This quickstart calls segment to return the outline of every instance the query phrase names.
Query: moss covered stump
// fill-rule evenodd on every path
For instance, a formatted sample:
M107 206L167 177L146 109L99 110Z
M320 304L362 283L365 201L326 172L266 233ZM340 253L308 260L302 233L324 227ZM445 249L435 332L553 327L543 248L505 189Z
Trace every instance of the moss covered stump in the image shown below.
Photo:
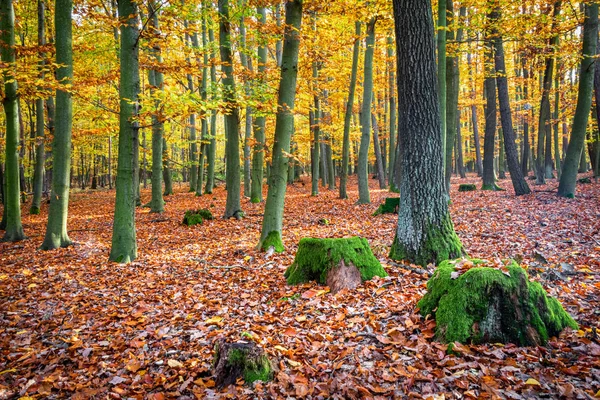
M313 281L328 285L333 294L343 289L354 289L364 281L369 280L376 276L385 277L387 274L377 259L373 254L366 239L359 237L351 238L328 238L324 239L312 238L304 238L300 240L298 249L293 264L286 270L285 275L288 284L293 285Z
M246 384L250 384L255 381L268 381L272 379L273 375L273 369L270 361L262 348L251 342L245 342L227 343L224 338L219 338L214 345L214 358L213 371L216 385L221 388L235 383L239 378L243 378Z
M392 197L390 198L385 198L384 203L380 205L373 215L379 215L389 213L393 213L398 214L399 202L400 201L399 197Z
M474 184L460 184L458 190L460 192L476 191L476 185Z
M577 324L556 299L548 295L539 283L530 281L526 272L513 260L506 268L498 269L485 266L485 262L478 260L466 261L472 267L465 270L464 261L454 260L441 263L427 285L427 294L419 301L418 305L423 316L430 314L436 319L436 338L443 342L479 343L488 342L513 343L522 346L544 345L550 337L557 336L566 326L577 330Z
M202 224L204 220L210 220L214 219L214 218L210 210L206 209L200 209L196 210L187 210L184 215L182 223L185 225L190 226L198 224Z

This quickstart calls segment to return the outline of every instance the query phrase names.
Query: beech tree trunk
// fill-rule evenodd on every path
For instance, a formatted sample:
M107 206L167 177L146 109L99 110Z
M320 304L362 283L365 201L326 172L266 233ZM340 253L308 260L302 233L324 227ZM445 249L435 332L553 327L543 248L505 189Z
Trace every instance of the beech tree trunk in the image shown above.
M278 94L278 107L272 156L271 172L268 179L268 190L259 245L262 250L268 250L270 246L280 253L284 249L281 237L285 196L287 185L287 181L290 145L291 137L293 133L294 107L296 92L296 85L298 66L298 58L302 12L302 0L286 1L285 11L286 26L284 36L280 82Z
M396 139L397 133L396 129L397 125L397 120L396 116L397 110L395 90L395 79L393 65L393 58L394 54L393 50L394 42L392 37L388 37L387 42L387 56L389 61L388 68L389 105L389 152L388 175L388 183L390 187L390 191L394 192L398 191L395 175L397 144Z
M558 195L562 197L574 198L578 168L584 145L591 102L593 83L595 71L595 56L598 38L598 3L591 3L586 6L586 19L584 23L583 34L583 58L581 62L578 96L576 109L570 138L565 158L563 165L561 177L558 189Z
M400 197L399 216L396 233L390 254L391 259L403 259L421 265L457 257L463 255L463 248L454 230L448 208L447 198L443 185L444 180L440 110L437 92L437 84L432 12L430 1L412 0L393 0L397 56L398 93L412 93L412 96L399 96L398 100L400 164Z
M241 219L243 213L241 209L240 198L240 170L239 137L239 108L236 98L235 85L233 71L233 61L231 32L232 26L230 21L229 6L229 0L218 0L219 16L219 27L220 31L219 40L219 45L222 64L222 68L224 75L222 79L223 85L223 99L227 105L227 112L224 116L226 140L226 179L227 191L226 206L224 218L232 218Z
M380 189L386 189L385 174L385 170L383 166L382 153L379 141L379 134L378 123L376 118L375 113L371 113L371 120L373 128L373 138L374 150L376 159L377 175Z
M47 250L68 246L72 243L67 232L67 221L70 183L71 163L72 109L72 95L69 91L57 89L56 94L56 117L54 129L54 137L52 145L53 161L53 174L51 196L46 233L41 248ZM71 19L72 5L71 0L57 0L55 6L56 46L56 63L62 66L56 70L57 80L65 85L71 83L73 76L72 41L72 23Z
M118 5L119 17L126 22L121 26L120 67L120 84L119 91L120 103L119 126L119 146L117 166L116 189L116 198L111 251L109 260L124 263L132 262L137 256L136 232L135 227L135 189L134 185L135 161L133 157L135 146L138 146L138 135L139 127L135 119L139 112L139 106L138 99L140 87L139 66L139 25L137 3L132 0L119 0Z
M491 66L494 60L492 39L486 34L486 39L485 64L486 68L484 86L486 101L485 110L485 125L484 146L483 163L482 190L497 190L498 188L495 182L496 178L494 170L494 162L495 140L497 125L496 90L496 80L494 76L494 68Z
M207 150L207 176L206 180L205 193L212 194L215 186L215 181L214 177L215 173L216 145L216 124L217 114L215 109L211 110L210 125L210 141ZM217 84L216 71L216 65L212 61L210 70L211 84L213 86ZM210 43L214 43L215 39L213 29L209 28L208 33ZM215 60L216 56L213 49L210 56L211 60Z
M512 121L512 117L509 100L508 81L507 83L502 37L497 31L494 25L492 25L492 35L494 39L496 79L500 109L505 156L510 174L514 190L517 196L527 194L531 192L529 187L523 176L519 163L514 131ZM499 19L500 13L500 9L498 8L491 13L491 20L495 22ZM502 164L505 161L501 160Z
M366 47L364 59L363 96L361 115L361 127L362 131L359 150L357 174L358 174L358 187L359 195L358 204L366 204L370 203L370 196L368 184L368 158L370 143L371 117L371 108L373 84L373 62L375 39L375 24L376 20L373 16L367 24L367 30Z

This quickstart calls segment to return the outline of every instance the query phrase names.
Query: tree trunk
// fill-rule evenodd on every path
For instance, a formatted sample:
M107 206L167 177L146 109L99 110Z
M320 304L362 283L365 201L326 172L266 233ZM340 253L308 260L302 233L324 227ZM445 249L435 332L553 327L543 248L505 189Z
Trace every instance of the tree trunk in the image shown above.
M172 173L171 168L171 164L169 158L169 153L165 137L163 135L162 140L162 148L163 150L162 157L164 161L163 164L163 169L162 174L163 172L164 189L163 196L173 195Z
M478 177L483 175L483 164L481 155L481 151L479 130L479 126L477 114L477 106L473 103L471 106L471 120L473 128L474 142L476 157L476 169ZM476 93L474 79L473 77L474 73L474 67L472 67L471 52L467 53L467 62L469 70L469 74L471 82L472 92L472 101L474 102L476 98Z
M458 172L461 178L466 178L466 173L464 164L463 151L463 141L461 131L460 111L457 116L457 144L456 149L457 155L457 166Z
M320 101L318 93L318 64L313 61L312 69L314 85L313 89L314 93L314 109L312 112L312 116L313 116L311 125L313 132L313 142L311 170L311 176L312 180L311 185L311 195L316 197L319 193L318 183L319 177L319 168L321 155L320 154Z
M368 184L368 159L370 142L371 118L371 108L373 85L373 61L375 41L375 24L376 20L373 16L367 24L367 30L366 47L364 59L363 96L361 115L361 127L362 131L359 150L357 174L358 174L358 187L359 195L358 204L366 204L370 203L370 196Z
M591 3L586 6L586 19L584 23L583 34L583 57L581 64L577 105L570 138L563 166L562 173L558 189L558 195L562 197L574 198L578 167L584 145L589 113L591 105L591 100L595 68L595 55L598 38L598 3Z
M461 256L463 252L462 245L454 230L448 208L448 202L443 185L444 179L440 114L436 83L435 45L433 35L432 12L430 2L418 0L393 0L397 56L398 94L413 92L414 96L399 96L398 107L399 122L400 174L400 200L398 224L390 255L391 259L403 259L421 265Z
M494 77L494 71L492 66L494 56L493 51L493 45L490 38L486 36L486 45L485 58L486 74L484 82L484 89L486 98L485 113L485 125L484 146L483 163L482 190L498 190L494 169L495 140L497 125L496 90L496 80Z
M491 12L492 30L492 35L494 39L496 79L500 109L505 154L514 190L517 196L527 194L531 192L529 187L522 174L518 158L518 154L515 139L515 134L513 129L508 87L504 57L502 38L498 33L494 25L499 18L500 14L499 8Z
M289 159L286 153L290 152L290 142L293 131L294 108L298 65L298 58L302 12L302 0L286 1L286 26L284 36L280 84L278 94L278 104L273 148L272 153L272 169L268 181L268 190L262 226L259 248L266 250L272 247L279 252L284 250L281 237Z
M207 143L208 137L208 129L207 112L206 110L201 113L201 137L196 184L196 196L200 196L203 194L204 186L204 174L206 154L208 147ZM202 45L203 61L202 70L201 93L202 102L208 103L208 69L209 59L207 49L208 44L207 40L206 17L205 14L202 18ZM197 32L193 34L193 41L195 48L199 47Z
M374 150L376 159L377 173L379 184L380 189L386 189L385 174L385 170L383 166L382 158L381 149L379 141L379 135L378 122L376 118L375 113L371 113L371 119L372 125Z
M437 36L437 62L438 94L440 109L441 134L442 138L442 150L443 168L446 169L446 148L447 144L446 140L447 128L447 80L447 64L446 60L447 32L447 0L438 0L438 13Z
M224 218L229 218L233 217L237 219L241 218L243 214L240 202L240 165L239 142L239 107L236 99L235 84L233 72L233 63L231 30L232 26L230 20L228 0L218 0L219 16L219 45L222 64L222 68L224 75L222 79L223 85L223 99L226 104L227 112L224 116L226 140L226 178L227 194Z
M555 75L554 82L555 91L554 96L555 101L554 108L553 120L554 120L553 126L554 140L554 160L555 166L557 173L557 179L560 180L561 170L561 158L559 142L559 101L560 96L559 89L559 76L561 67L559 63L557 66L557 71Z
M139 112L139 106L138 99L140 87L139 66L139 24L137 4L132 0L119 0L118 5L120 18L126 22L121 26L120 65L120 87L119 91L120 103L119 126L119 146L117 166L116 191L116 197L111 251L108 259L121 263L129 263L137 257L137 251L135 221L135 161L133 157L139 141L139 127L136 119Z
M3 241L17 241L25 238L21 222L20 201L19 162L18 152L19 132L17 83L10 67L3 70L4 86L4 93L3 104L5 112L6 136L6 155L5 159L6 171L6 200L5 204L6 212L6 225ZM0 36L2 61L12 66L15 62L15 35L14 28L15 18L12 0L3 0L0 4Z
M398 189L394 174L395 170L397 148L396 139L397 133L396 129L397 125L397 120L396 116L397 110L395 91L395 79L393 65L393 61L394 54L393 50L394 42L392 37L388 37L387 42L388 71L389 71L388 79L389 101L389 150L388 181L391 192L397 192Z
M263 186L264 164L265 142L265 130L266 118L263 114L256 115L253 133L255 142L253 149L251 172L252 176L251 183L251 203L260 203L263 199L262 194ZM259 86L265 85L267 58L267 48L266 43L260 41L257 52L258 58L258 62ZM266 25L266 11L265 7L257 7L257 12L259 16L260 30L265 29Z
M523 149L521 161L521 170L523 175L526 176L528 175L529 167L528 169L529 157L529 111L531 107L528 103L525 103L525 113L523 125ZM526 65L524 57L522 60L523 72L523 97L524 101L528 102L528 89L529 71Z
M207 175L205 193L212 194L215 186L215 181L214 177L215 173L216 145L216 124L217 114L215 109L211 110L210 127L210 142L207 151ZM210 74L211 76L211 85L216 85L217 83L215 62L211 62ZM213 29L209 28L208 32L209 38L209 43L214 43L215 41ZM211 60L216 61L216 56L213 49L211 52Z
M43 190L44 176L45 153L44 98L38 98L35 103L36 117L36 127L35 162L33 184L33 196L30 210L30 214L39 214ZM37 18L38 22L38 46L45 46L45 6L43 0L38 0ZM41 80L44 80L45 53L43 51L40 55L41 60L39 64L40 71L39 76Z
M163 139L164 127L163 120L159 115L161 108L161 96L155 96L155 91L164 91L163 73L158 69L150 69L148 72L148 79L150 86L151 96L155 98L154 105L154 112L152 115L152 170L151 187L152 196L149 204L150 212L161 213L164 211L164 204L162 188L163 176L163 147L164 137ZM160 35L156 5L155 0L150 3L151 8L148 13L152 15L150 21L150 33L156 36ZM159 64L162 63L161 50L160 46L155 42L151 52L153 61Z

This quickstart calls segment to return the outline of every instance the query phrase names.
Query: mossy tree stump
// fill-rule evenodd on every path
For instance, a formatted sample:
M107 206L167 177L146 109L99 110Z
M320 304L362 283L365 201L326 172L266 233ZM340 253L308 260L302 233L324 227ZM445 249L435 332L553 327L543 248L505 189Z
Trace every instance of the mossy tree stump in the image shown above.
M474 184L460 184L458 190L460 192L476 191L476 185Z
M251 342L245 342L227 343L224 338L219 338L214 345L214 365L213 363L215 381L216 385L220 388L236 383L239 378L243 378L246 384L250 384L257 380L268 381L272 379L273 375L273 368L267 356L262 348Z
M577 324L556 299L548 295L539 283L530 281L526 272L513 260L505 269L487 268L482 260L472 260L473 267L465 271L456 267L457 261L446 261L441 263L427 285L428 292L418 303L423 316L430 314L435 317L437 339L443 342L479 343L488 342L512 343L523 346L539 345L544 344L552 337L558 335L566 326L577 330Z
M187 210L184 215L182 223L185 225L190 226L198 224L202 224L204 220L210 220L214 219L214 218L210 210L206 209L200 209L196 210Z
M397 214L398 213L399 205L399 201L400 201L399 197L393 197L389 198L385 198L384 203L380 205L373 215L377 215L389 213L393 213Z
M288 284L293 285L313 281L328 285L333 294L343 289L354 289L364 281L369 280L376 276L385 277L387 274L377 259L373 254L366 239L358 237L327 239L311 238L301 238L293 264L286 270L285 275Z

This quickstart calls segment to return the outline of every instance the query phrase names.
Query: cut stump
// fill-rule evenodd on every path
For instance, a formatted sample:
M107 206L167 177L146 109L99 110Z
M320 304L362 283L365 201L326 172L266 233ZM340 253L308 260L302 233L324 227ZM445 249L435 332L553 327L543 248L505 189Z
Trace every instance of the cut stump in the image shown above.
M483 260L455 260L441 262L427 285L427 293L418 303L422 316L431 315L436 319L436 338L443 342L478 343L512 343L522 346L544 345L550 337L556 336L566 327L577 329L577 324L556 299L548 295L538 282L529 281L528 274L513 260L509 265L500 269L487 267Z
M458 190L459 192L476 191L476 185L474 184L460 184Z
M202 224L204 220L210 220L214 219L214 218L210 210L206 209L200 209L196 210L187 210L184 215L182 223L185 225L190 226L198 224Z
M366 239L358 237L351 238L339 238L331 239L305 238L301 239L293 264L286 270L285 275L288 284L293 285L308 282L313 280L321 284L327 284L330 288L331 292L335 293L343 289L354 289L364 281L369 280L376 276L385 277L387 274L371 250Z
M246 384L250 384L257 380L268 381L272 379L273 375L273 371L272 366L264 350L251 342L245 342L227 343L224 338L219 338L214 345L214 365L213 363L215 381L216 385L220 388L236 383L238 379L243 378Z
M396 214L398 213L399 205L399 197L393 197L389 198L385 198L384 203L380 205L373 215L379 215L388 213L392 213Z

